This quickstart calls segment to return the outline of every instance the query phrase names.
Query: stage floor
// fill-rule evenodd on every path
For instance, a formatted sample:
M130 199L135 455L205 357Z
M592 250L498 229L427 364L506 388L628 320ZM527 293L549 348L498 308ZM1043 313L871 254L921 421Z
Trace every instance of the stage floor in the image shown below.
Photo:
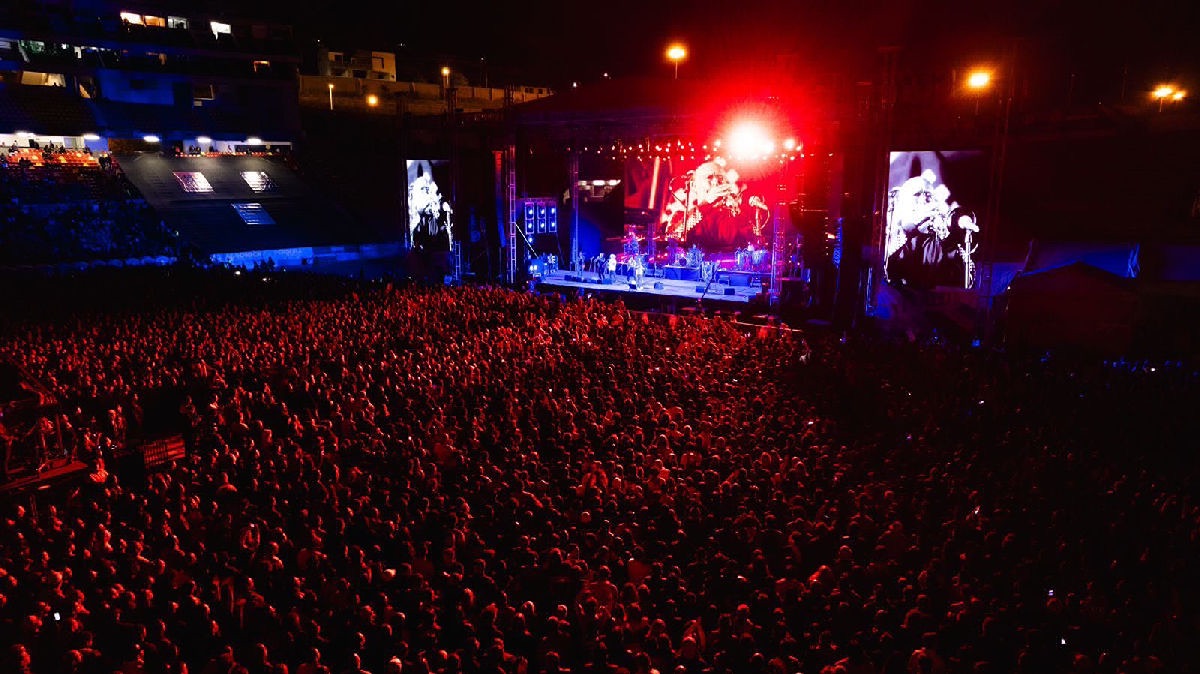
M669 279L646 276L638 288L631 288L625 276L618 276L610 283L602 284L594 272L577 273L568 271L556 270L542 276L538 284L542 288L568 288L585 291L626 293L649 298L681 298L686 300L740 303L747 304L762 292L761 284L744 285L714 282L707 285L702 281Z

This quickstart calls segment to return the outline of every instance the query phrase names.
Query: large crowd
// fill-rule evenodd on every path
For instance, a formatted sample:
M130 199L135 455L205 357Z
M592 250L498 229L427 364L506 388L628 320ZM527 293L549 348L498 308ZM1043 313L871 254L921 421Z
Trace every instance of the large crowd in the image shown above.
M1058 357L1024 358L976 349L744 326L726 318L646 315L614 303L488 287L434 288L218 272L203 285L229 292L229 302L182 292L172 305L165 280L147 287L154 301L134 309L100 306L0 323L0 354L47 388L62 414L64 451L91 463L86 478L59 491L6 497L0 507L0 671L49 673L338 674L624 674L1147 673L1197 671L1198 581L1189 571L1200 546L1200 516L1188 433L1195 433L1196 374L1182 363L1069 363ZM182 434L188 457L139 479L118 474L115 458L151 433Z
M0 266L49 265L107 260L125 260L178 255L179 237L164 224L110 156L105 156L99 165L59 165L51 163L37 167L0 160Z

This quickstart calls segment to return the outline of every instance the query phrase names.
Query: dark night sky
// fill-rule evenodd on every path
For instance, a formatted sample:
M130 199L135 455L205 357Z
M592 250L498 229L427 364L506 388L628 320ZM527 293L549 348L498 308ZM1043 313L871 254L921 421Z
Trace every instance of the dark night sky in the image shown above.
M1192 0L1142 0L1086 2L1082 0L1016 0L991 4L972 0L877 2L873 0L686 0L609 0L600 3L575 0L528 0L524 3L436 1L417 3L369 4L371 11L338 20L344 5L330 0L309 0L305 4L268 0L263 8L278 7L276 18L293 23L300 33L343 47L362 46L391 50L401 41L416 53L468 61L486 58L490 68L510 68L557 86L571 80L595 80L605 71L617 76L670 71L661 54L666 43L676 37L690 44L692 59L681 67L681 75L710 75L721 67L769 61L777 54L794 54L817 69L852 69L856 60L871 64L874 46L901 43L914 62L926 57L934 67L950 53L967 59L994 51L1000 37L1018 35L1034 42L1047 67L1079 69L1125 65L1171 76L1199 66L1200 3Z

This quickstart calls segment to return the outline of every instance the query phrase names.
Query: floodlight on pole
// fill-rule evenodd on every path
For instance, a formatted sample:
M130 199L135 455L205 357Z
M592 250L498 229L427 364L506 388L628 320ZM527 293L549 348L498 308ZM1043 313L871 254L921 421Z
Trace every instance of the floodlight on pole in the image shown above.
M1153 90L1152 94L1153 98L1157 99L1159 112L1162 111L1164 102L1169 98L1172 100L1182 100L1183 96L1176 98L1176 93L1181 94L1185 92L1178 91L1174 85L1166 84L1160 84Z
M973 90L981 90L987 88L991 83L992 75L991 71L979 69L971 72L967 78L967 87Z
M666 53L668 60L672 61L674 65L674 79L678 79L678 72L679 62L687 58L687 49L682 43L674 43L667 48Z

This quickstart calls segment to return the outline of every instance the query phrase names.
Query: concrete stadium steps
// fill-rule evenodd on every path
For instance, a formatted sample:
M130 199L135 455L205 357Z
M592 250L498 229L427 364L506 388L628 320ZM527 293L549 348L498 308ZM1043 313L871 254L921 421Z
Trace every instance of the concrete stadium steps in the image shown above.
M165 157L155 154L141 154L116 158L128 177L171 228L179 231L182 238L205 254L352 243L373 240L339 204L323 198L300 176L278 159L248 156L198 157ZM234 207L238 202L259 204L275 224L249 225L242 221ZM211 192L188 193L184 191L175 176L175 172L200 172L211 187ZM256 193L243 178L242 172L265 172L272 184L268 189Z

